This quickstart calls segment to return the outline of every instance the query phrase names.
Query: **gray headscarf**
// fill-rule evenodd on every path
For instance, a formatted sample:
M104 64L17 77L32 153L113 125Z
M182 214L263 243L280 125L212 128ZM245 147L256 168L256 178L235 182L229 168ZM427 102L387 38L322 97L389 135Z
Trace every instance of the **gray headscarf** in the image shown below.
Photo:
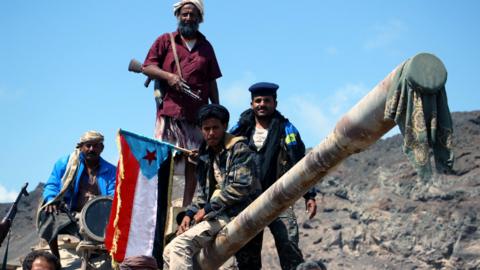
M97 131L92 130L84 133L80 138L78 143L77 144L77 148L80 148L84 143L91 142L99 142L103 143L104 139L104 137L101 133Z

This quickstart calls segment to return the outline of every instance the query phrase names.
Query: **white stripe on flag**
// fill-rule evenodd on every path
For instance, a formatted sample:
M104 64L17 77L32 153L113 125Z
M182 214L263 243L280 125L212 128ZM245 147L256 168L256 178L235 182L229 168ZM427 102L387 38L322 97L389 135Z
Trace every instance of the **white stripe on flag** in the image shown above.
M130 229L126 251L125 257L136 256L141 255L152 256L154 242L157 214L157 209L158 177L156 174L152 179L147 179L140 171L138 175L138 179L135 191L132 213Z

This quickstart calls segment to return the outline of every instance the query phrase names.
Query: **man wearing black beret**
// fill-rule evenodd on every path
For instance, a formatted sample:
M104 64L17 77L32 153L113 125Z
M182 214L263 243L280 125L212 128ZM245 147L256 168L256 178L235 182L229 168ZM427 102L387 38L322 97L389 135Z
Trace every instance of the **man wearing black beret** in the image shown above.
M236 126L232 128L231 133L238 136L246 136L250 148L254 150L258 177L260 179L263 192L267 189L294 165L305 155L305 146L300 137L298 130L281 114L276 110L277 104L277 96L276 92L279 87L276 83L261 82L252 85L249 89L251 93L251 108L242 113ZM303 257L298 245L298 226L292 205L268 226L273 234L282 269L295 269L297 265L303 262ZM236 254L239 269L261 269L261 254L263 230ZM316 214L315 187L304 195L307 210L311 219Z

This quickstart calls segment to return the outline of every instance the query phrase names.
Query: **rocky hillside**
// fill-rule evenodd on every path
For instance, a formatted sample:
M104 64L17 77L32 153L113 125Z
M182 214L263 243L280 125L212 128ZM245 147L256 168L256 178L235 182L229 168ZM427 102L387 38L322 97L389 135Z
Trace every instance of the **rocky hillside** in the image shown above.
M295 205L300 227L300 244L306 260L322 260L331 269L480 269L480 180L480 111L453 114L455 133L454 148L456 159L453 175L434 175L428 184L417 182L415 172L407 160L401 149L402 139L400 135L380 141L364 152L354 155L346 160L331 174L323 179L316 187L321 191L317 201L319 207L317 216L311 220L306 219L302 199ZM13 228L10 250L10 263L25 254L38 242L34 222L35 211L42 186L40 186L27 198L22 200ZM280 269L273 241L269 233L266 233L263 256L263 269ZM0 216L4 215L8 205L0 203ZM0 255L4 255L4 246L0 250Z
M330 175L326 177L317 186L321 193L318 199L319 212L313 220L306 220L303 201L299 201L296 205L300 228L300 243L305 259L323 260L329 269L480 269L480 181L480 111L464 113L453 113L455 138L454 143L455 162L453 175L434 175L430 182L426 183L417 182L415 172L401 151L402 139L399 135L380 141L364 152L354 155L346 160ZM272 237L265 240L266 249L263 255L264 269L279 269Z

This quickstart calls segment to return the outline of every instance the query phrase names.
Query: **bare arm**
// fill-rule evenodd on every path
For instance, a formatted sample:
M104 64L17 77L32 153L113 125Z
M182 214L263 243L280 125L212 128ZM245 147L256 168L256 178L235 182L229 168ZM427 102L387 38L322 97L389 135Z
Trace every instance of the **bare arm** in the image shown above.
M218 89L217 85L216 80L213 80L210 84L210 96L209 96L211 103L216 104L220 104L219 101L219 96Z
M317 211L317 207L315 199L312 198L305 201L306 211L308 212L308 216L310 220L311 219L315 216Z

